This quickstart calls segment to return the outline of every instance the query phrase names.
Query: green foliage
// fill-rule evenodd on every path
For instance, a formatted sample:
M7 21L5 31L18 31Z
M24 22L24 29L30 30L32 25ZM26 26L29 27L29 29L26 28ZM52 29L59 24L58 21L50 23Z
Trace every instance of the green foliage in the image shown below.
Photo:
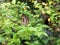
M48 5L44 6L44 9L42 3L38 3L36 0L32 0L29 2L33 3L33 6L29 7L31 6L29 5L28 4L29 1L25 3L26 2L19 2L19 0L16 4L16 0L11 1L13 2L5 3L1 3L0 6L0 42L5 45L5 43L8 45L25 45L23 44L30 45L43 45L44 43L44 45L48 43L49 40L53 40L52 37L48 36L48 35L44 30L44 28L49 28L50 30L50 27L45 24L44 23L43 19L38 16L41 16L42 13L46 13L50 15L50 17L52 25L55 24L56 26L58 22L59 25L60 21L56 18L60 16L60 14L57 10L56 12L56 7L55 9L53 5L51 5L52 1L48 0ZM26 14L24 15L28 16L29 20L29 24L25 26L21 24L21 18L22 14ZM60 44L60 40L59 39L55 42L53 43L56 43L58 45ZM57 0L56 3L60 2ZM25 40L25 42L21 42L24 40ZM33 9L30 8L33 7Z
M59 39L56 41L57 45L60 45L60 39Z

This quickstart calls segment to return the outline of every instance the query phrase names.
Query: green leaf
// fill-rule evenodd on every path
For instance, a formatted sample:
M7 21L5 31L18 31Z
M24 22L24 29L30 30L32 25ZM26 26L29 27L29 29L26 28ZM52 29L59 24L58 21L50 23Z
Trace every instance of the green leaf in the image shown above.
M15 4L16 2L16 0L12 0L12 4Z
M4 41L4 36L3 38L1 34L0 36L0 42Z
M5 33L6 34L11 34L12 32L11 28L6 28L4 29Z

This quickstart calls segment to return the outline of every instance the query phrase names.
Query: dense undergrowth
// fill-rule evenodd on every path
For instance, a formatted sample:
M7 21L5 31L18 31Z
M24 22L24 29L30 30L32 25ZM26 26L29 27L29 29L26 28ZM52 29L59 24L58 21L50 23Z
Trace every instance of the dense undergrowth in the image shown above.
M53 1L51 0L46 1L48 2L43 2L43 1L38 3L38 1L30 0L32 1L14 1L14 0L11 2L0 3L0 45L60 45L60 5L59 7L60 3L59 0L54 1L54 0ZM28 20L28 24L24 23L26 24L22 24L22 15L24 15L28 17L26 20Z

